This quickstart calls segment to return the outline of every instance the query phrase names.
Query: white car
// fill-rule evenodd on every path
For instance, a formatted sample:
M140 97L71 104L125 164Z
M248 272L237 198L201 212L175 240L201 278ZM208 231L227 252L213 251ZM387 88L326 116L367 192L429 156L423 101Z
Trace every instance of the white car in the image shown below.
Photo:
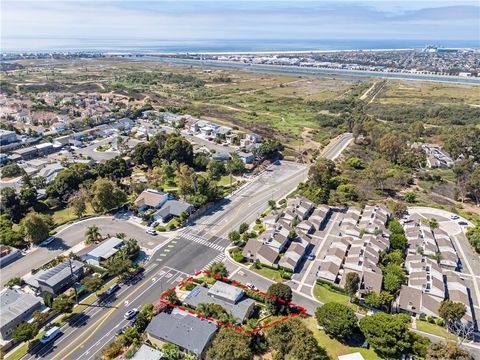
M258 290L258 288L254 285L250 283L246 283L246 285L245 283L246 287L252 290Z
M40 244L43 246L49 245L51 243L55 240L55 237L54 236L50 236Z
M157 231L153 229L148 229L147 228L146 233L152 235L157 235Z
M133 318L139 313L138 309L134 308L130 310L129 310L124 314L124 318L127 320L131 320Z
M458 220L460 217L457 215L452 215L449 217L453 220Z

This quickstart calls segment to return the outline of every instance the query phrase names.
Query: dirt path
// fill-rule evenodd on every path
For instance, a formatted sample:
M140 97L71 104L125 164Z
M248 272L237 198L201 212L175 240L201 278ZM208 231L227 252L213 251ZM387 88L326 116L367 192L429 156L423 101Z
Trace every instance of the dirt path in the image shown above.
M369 93L373 90L375 86L378 82L374 82L372 86L364 92L360 98L360 100L365 100Z

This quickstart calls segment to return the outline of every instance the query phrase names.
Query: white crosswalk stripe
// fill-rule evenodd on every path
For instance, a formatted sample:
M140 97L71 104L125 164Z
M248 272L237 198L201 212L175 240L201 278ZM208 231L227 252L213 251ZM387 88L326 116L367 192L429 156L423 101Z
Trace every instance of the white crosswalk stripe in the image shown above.
M221 245L212 243L201 237L191 233L184 233L180 235L180 236L185 239L192 241L205 246L209 247L218 251L224 251L226 247Z
M225 258L225 254L224 253L220 253L205 266L202 270L207 270L212 264L212 263L216 262L220 262Z

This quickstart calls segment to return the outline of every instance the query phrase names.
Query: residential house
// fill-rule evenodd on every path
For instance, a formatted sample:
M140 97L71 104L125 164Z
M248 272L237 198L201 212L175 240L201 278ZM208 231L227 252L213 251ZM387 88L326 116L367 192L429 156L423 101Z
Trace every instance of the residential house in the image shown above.
M293 272L295 272L301 263L301 261L305 254L310 243L306 241L299 238L294 241L292 241L288 248L279 262L278 265L282 267L290 270Z
M40 309L41 305L40 298L33 296L33 295L6 288L0 292L0 335L3 340L10 340L13 331L21 322L28 321L35 310Z
M166 312L161 312L152 319L146 330L148 340L161 349L165 343L171 343L177 345L181 350L192 354L200 358L203 358L217 330L217 325L211 321L201 318L182 310L175 308L170 313Z
M192 205L188 203L175 200L167 200L161 207L161 208L154 213L153 216L155 220L161 220L164 222L166 222L172 218L181 216L182 212L188 215L195 209Z
M252 164L255 159L255 155L252 153L251 152L247 153L243 152L239 152L238 154L241 160L246 164Z
M21 257L22 257L22 253L18 250L14 248L8 246L2 245L0 245L0 268L9 264L15 261Z
M147 345L143 344L142 344L135 353L130 359L131 360L160 360L165 359L165 358L162 352Z
M249 318L253 311L255 306L255 301L247 297L246 296L244 290L238 287L219 281L218 281L209 289L201 286L197 286L185 297L184 302L189 306L195 308L201 304L212 303L218 304L230 314L232 315L236 322L241 323L245 322Z
M53 163L47 165L40 170L38 172L36 176L37 177L41 177L45 178L46 185L52 183L58 174L60 172L65 169L61 164L57 163Z
M123 240L116 237L111 237L111 238L102 242L97 246L84 255L83 254L81 259L92 265L101 266L102 263L107 260L113 256L122 248L124 244Z
M0 145L6 145L17 142L18 141L16 133L13 131L2 129L0 129Z
M75 260L67 260L50 269L39 271L33 278L30 284L42 292L47 292L53 295L58 295L62 293L83 277L84 271L84 265L82 262Z
M169 200L169 195L163 192L158 191L153 189L146 189L138 196L134 202L135 206L141 211L153 208L154 209L158 209Z

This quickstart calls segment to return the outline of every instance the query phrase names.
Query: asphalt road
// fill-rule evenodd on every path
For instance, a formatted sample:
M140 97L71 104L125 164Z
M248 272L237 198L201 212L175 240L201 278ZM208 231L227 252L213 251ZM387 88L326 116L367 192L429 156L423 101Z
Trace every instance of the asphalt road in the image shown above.
M56 235L56 240L46 247L40 246L30 251L20 259L2 268L0 275L0 281L2 288L9 279L16 277L21 277L28 273L31 269L39 267L75 246L85 240L85 232L89 226L94 224L98 226L102 235L105 236L109 235L113 236L118 233L125 233L127 237L137 239L142 247L149 248L153 248L167 239L161 235L153 236L146 234L143 228L128 221L110 216L106 217L97 217L80 221L60 228Z
M45 347L34 349L25 359L41 358L58 359L92 359L98 357L101 351L114 337L115 331L126 323L123 317L124 312L133 307L141 308L142 304L157 302L162 291L174 286L188 275L206 267L214 261L223 260L224 250L228 245L227 234L241 223L254 221L268 206L267 202L271 199L277 200L287 195L302 181L307 178L308 167L297 163L282 162L281 164L273 165L253 181L216 205L172 240L165 242L161 249L154 253L146 267L145 278L140 282L129 287L124 286L112 301L110 306L92 306L78 321L62 328L63 335ZM328 156L334 158L348 145L348 141L342 138L342 146L333 146ZM307 308L313 309L313 303L307 305L310 299L300 296L296 300Z

